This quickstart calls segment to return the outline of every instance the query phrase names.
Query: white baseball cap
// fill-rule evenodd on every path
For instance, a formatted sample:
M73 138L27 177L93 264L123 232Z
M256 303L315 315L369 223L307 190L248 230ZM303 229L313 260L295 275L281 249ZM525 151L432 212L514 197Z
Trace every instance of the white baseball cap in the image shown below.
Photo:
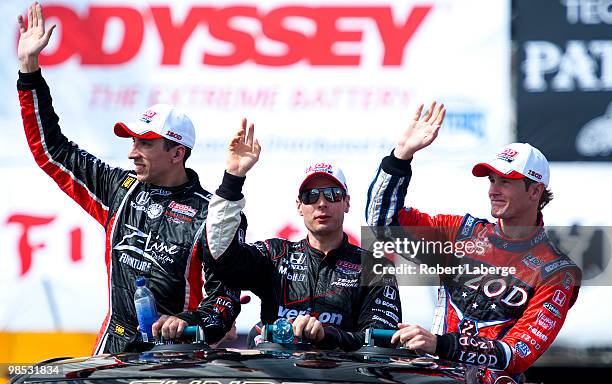
M340 186L348 193L348 188L344 174L341 169L330 162L323 161L319 161L311 164L305 169L299 189L301 191L305 184L312 179L317 176L323 176L329 178Z
M547 160L543 154L536 148L527 143L513 143L504 147L497 157L491 161L484 163L479 163L474 166L472 170L472 174L477 177L483 177L488 176L491 171L505 178L519 179L525 177L548 186L550 174L549 165Z
M114 133L120 137L134 137L146 139L166 138L192 149L195 143L195 130L193 124L187 115L183 112L171 105L165 104L156 104L145 110L138 121L126 124L121 122L116 123L114 127Z

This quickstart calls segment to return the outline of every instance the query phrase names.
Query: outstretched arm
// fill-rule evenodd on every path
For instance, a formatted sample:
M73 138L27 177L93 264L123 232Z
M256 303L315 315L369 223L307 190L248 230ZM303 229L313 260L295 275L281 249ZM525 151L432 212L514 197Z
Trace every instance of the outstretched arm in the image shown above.
M254 138L254 125L250 124L247 131L247 120L243 119L240 128L230 142L228 149L228 152L226 164L226 171L234 176L245 177L247 172L255 165L259 158L261 147L257 139Z
M45 20L42 11L42 6L37 2L34 3L28 7L28 22L26 27L23 17L19 14L18 18L18 22L20 34L18 45L17 54L20 65L20 71L23 73L30 73L39 70L39 53L47 46L53 31L57 25L52 26L47 31L45 28Z
M408 186L412 175L410 164L414 153L430 145L435 139L444 120L446 111L443 104L437 105L436 101L431 103L428 112L422 115L424 105L420 105L415 112L407 128L402 135L392 153L384 158L368 190L366 206L366 222L371 226L392 226L403 225L412 226L425 224L430 226L434 224L429 216L415 212L404 214L410 212L403 208Z
M20 65L19 79L17 83L23 124L28 144L38 166L56 182L60 188L80 205L102 225L107 225L109 206L118 188L122 185L136 187L135 177L129 175L127 171L111 167L80 148L62 134L59 123L59 118L54 110L49 88L42 76L37 57L49 42L54 26L46 30L41 4L33 3L28 9L28 22L26 26L22 16L18 17L20 34L17 52Z
M247 120L243 119L240 128L231 140L228 149L226 169L222 182L209 203L206 227L206 239L205 258L212 266L215 273L224 281L234 287L253 290L265 280L261 276L266 276L273 267L270 261L267 242L253 245L244 243L244 236L246 229L246 220L241 212L245 204L242 188L246 174L258 160L261 148L258 142L254 137L254 127L252 123L247 129Z
M428 111L421 117L424 105L422 104L418 107L408 127L404 132L394 150L394 154L398 159L405 160L411 159L416 152L430 145L436 138L445 116L446 110L443 103L436 107L435 100L430 106Z

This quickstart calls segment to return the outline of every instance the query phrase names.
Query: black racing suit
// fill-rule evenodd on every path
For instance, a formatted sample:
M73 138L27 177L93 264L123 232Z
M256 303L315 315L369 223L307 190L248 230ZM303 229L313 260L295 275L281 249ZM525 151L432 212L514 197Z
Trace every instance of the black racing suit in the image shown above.
M18 86L23 122L28 143L38 165L73 199L106 229L105 258L108 276L109 308L97 338L94 354L126 351L138 337L134 303L135 281L138 276L145 276L149 287L155 296L158 312L162 314L175 315L191 324L203 326L207 339L211 342L218 340L229 330L240 310L239 291L227 288L216 279L207 265L203 265L204 229L211 194L201 188L197 174L187 168L189 182L174 188L165 188L139 182L133 172L109 166L68 140L60 131L58 116L54 112L49 89L40 71L19 75Z
M340 247L331 251L326 255L310 246L307 239L297 242L276 238L252 244L244 243L243 220L240 213L245 203L241 191L244 179L226 173L223 182L210 202L206 233L210 254L206 253L207 261L219 277L230 286L251 291L260 297L262 302L261 319L264 324L270 324L280 317L294 318L301 314L309 314L318 318L324 326L324 338L317 346L323 348L339 347L345 350L354 350L363 345L366 327L395 329L401 318L401 305L395 275L373 273L373 264L392 265L386 258L375 259L371 253L349 243L346 234Z

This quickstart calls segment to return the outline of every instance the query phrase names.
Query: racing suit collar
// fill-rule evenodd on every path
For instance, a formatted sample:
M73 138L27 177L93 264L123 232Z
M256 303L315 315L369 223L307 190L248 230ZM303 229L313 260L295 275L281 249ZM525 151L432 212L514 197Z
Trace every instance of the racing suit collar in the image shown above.
M333 249L326 255L321 251L311 246L307 237L302 240L302 243L305 248L309 250L310 254L316 255L322 259L327 259L332 260L336 258L340 255L346 252L350 245L347 234L343 232L343 239L338 248Z
M548 241L548 237L544 229L544 225L542 215L538 216L538 222L529 236L522 238L509 238L505 236L501 228L501 224L499 218L495 225L493 233L489 237L489 241L497 248L507 250L513 252L522 252L530 249L540 243Z
M185 169L188 178L187 182L181 185L173 187L163 187L152 184L150 184L151 189L157 189L167 191L169 194L169 196L175 196L181 195L186 193L190 193L199 186L199 177L195 171L189 168Z

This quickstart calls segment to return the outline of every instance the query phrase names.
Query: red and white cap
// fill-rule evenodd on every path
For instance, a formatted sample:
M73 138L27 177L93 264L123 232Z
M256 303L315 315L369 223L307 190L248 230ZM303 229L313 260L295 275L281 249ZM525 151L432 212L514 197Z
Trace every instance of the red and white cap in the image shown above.
M330 179L343 188L348 195L348 188L345 177L343 171L332 163L324 161L320 161L311 164L306 168L300 184L299 191L301 191L305 184L312 179L317 176L322 176L326 177Z
M477 177L483 177L488 176L491 171L505 178L519 179L525 177L543 184L547 187L549 183L550 172L548 162L544 155L536 148L527 143L513 143L504 147L497 157L491 161L484 163L479 163L474 166L472 170L472 174Z
M192 149L195 143L195 130L193 124L187 115L183 112L171 105L165 104L157 104L148 108L142 115L138 121L126 124L121 122L116 123L114 127L114 133L120 137L134 137L146 139L166 138Z

